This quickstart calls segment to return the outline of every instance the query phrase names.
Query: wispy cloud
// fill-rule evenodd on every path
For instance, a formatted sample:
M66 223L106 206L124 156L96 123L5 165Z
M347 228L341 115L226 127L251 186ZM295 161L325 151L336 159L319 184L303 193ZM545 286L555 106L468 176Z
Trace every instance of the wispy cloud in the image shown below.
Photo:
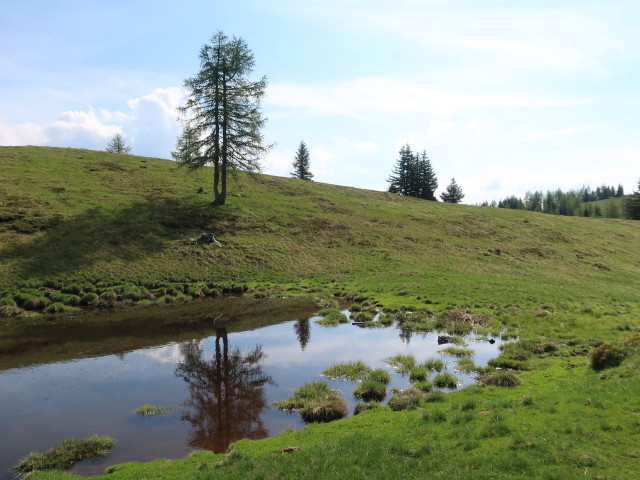
M565 136L586 131L592 130L600 127L602 125L582 125L578 126L570 127L548 131L540 132L529 135L516 139L515 142L528 142L541 139L554 137Z
M550 95L537 95L530 93L497 93L475 94L452 92L436 89L419 80L385 77L367 77L340 81L314 84L302 84L280 83L270 86L265 104L270 107L296 110L302 115L333 116L344 116L367 119L369 114L382 112L397 113L416 111L429 111L440 117L448 117L460 109L487 107L491 108L573 106L587 104L589 100L582 98L555 97Z

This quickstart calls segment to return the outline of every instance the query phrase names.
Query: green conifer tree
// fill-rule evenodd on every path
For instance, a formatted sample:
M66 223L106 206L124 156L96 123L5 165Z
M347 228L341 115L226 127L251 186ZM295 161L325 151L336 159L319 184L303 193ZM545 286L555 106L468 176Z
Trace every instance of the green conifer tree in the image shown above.
M462 199L465 196L460 186L459 187L455 181L455 178L452 178L450 183L447 187L445 191L440 194L440 198L447 203L460 203Z
M301 141L295 157L293 163L294 171L290 173L293 177L298 178L304 180L312 180L313 176L310 170L310 159L309 152L304 141Z

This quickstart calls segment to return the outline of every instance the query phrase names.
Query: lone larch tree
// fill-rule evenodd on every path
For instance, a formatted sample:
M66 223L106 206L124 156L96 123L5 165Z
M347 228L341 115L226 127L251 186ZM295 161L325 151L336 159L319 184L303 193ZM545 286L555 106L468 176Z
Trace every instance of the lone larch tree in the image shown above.
M111 153L128 154L131 152L131 147L127 146L123 138L120 134L116 134L110 141L106 148L106 151Z
M292 165L294 170L291 174L293 177L298 178L304 180L312 180L313 176L314 176L310 169L310 157L309 152L306 145L304 141L301 141L297 151Z
M218 32L212 38L209 44L205 44L200 51L201 70L194 76L185 80L184 84L188 92L186 101L179 111L184 115L183 129L172 155L180 164L194 170L209 165L213 166L214 204L224 205L227 194L227 175L230 170L256 171L260 169L259 158L271 148L264 144L261 130L266 121L259 108L267 85L266 76L255 82L248 78L254 67L254 58L244 39L226 36L223 32Z

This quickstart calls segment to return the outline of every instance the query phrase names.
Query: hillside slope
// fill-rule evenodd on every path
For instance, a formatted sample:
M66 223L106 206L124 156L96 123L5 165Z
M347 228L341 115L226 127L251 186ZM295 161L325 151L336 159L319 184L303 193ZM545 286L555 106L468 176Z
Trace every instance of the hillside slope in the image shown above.
M366 292L384 305L413 307L427 304L436 309L451 305L489 305L500 299L501 303L538 304L551 300L581 303L636 301L640 285L640 222L560 217L526 212L429 202L385 193L263 175L240 173L231 179L228 206L211 206L212 195L195 193L200 186L209 188L211 173L207 170L193 174L176 167L171 161L83 150L39 147L0 147L0 290L10 294L19 288L84 284L119 285L127 282L152 285L162 282L212 282L222 285L327 287ZM222 247L195 242L202 231L215 233Z

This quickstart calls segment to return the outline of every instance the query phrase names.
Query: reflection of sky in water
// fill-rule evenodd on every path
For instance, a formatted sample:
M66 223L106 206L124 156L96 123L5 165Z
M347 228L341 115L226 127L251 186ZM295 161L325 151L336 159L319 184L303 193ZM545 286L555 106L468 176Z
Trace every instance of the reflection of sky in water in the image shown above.
M193 426L182 419L180 407L166 418L141 419L134 414L135 409L144 404L181 407L190 396L185 381L175 375L177 365L185 359L179 342L165 345L126 353L11 370L0 373L0 424L3 430L0 446L0 469L4 471L33 449L42 451L71 436L85 437L97 433L113 436L118 441L112 453L103 461L77 468L77 472L83 474L100 474L106 465L134 460L145 461L160 457L182 457L191 449L185 444ZM414 334L408 343L400 338L400 331L394 328L366 329L347 324L336 327L322 327L309 320L302 330L309 335L303 350L299 342L301 324L294 321L228 335L229 353L237 348L245 355L259 345L266 356L261 363L264 374L273 378L275 385L264 384L265 409L259 417L269 435L275 435L288 428L300 429L305 426L298 416L280 412L268 406L272 401L286 398L290 390L306 382L323 379L319 373L336 362L362 360L374 368L385 368L393 373L393 369L384 364L385 359L398 353L414 355L419 363L431 358L442 358L454 374L468 383L472 377L454 371L456 358L439 356L437 352L448 345L437 345L437 334ZM468 340L468 346L479 353L472 358L476 364L484 365L488 359L497 355L499 341L493 344ZM215 356L215 336L195 342L202 349L202 360L211 361ZM333 387L341 389L351 411L355 402L351 394L356 382L328 381ZM392 386L406 388L408 379L393 375ZM12 475L1 472L0 479L10 479Z

